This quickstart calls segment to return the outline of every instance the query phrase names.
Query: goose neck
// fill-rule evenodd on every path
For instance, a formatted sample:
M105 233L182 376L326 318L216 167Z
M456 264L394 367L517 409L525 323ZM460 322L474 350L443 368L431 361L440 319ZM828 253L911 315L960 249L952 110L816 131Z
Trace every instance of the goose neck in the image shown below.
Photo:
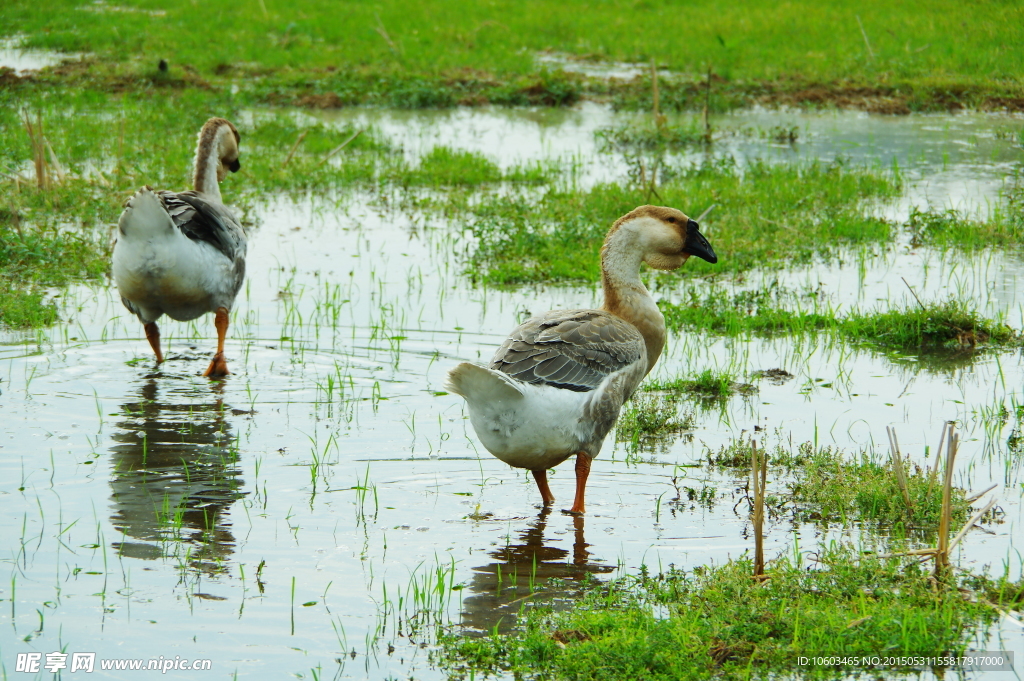
M221 195L219 186L220 148L221 138L225 132L231 132L222 126L217 131L215 135L207 135L201 134L199 140L196 151L193 185L194 190L217 200L221 202Z
M623 319L636 327L643 337L646 345L648 363L647 372L651 370L660 356L666 340L666 330L663 316L639 275L642 258L640 254L623 249L614 248L615 243L607 243L602 258L602 281L605 299L602 309Z

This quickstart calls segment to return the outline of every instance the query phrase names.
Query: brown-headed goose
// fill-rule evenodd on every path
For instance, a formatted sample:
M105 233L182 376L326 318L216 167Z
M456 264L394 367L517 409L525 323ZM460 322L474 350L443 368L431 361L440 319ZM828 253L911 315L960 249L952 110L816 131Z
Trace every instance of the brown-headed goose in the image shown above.
M604 439L616 422L622 405L657 362L667 338L663 316L639 276L642 261L655 269L670 270L681 267L691 254L714 264L718 260L711 246L698 230L699 225L677 209L646 205L637 208L616 221L605 238L601 256L604 303L601 309L554 310L532 318L514 329L495 354L489 368L463 362L448 373L446 389L465 398L474 430L487 450L508 465L532 470L545 506L554 501L545 472L576 453L576 496L570 513L584 514L584 491L592 460L600 451Z
M244 279L247 241L245 232L231 211L222 203L219 183L228 173L239 171L239 135L234 125L224 118L211 118L203 126L198 136L192 191L173 192L143 187L128 201L119 221L119 229L113 253L113 276L124 304L144 325L145 333L159 363L163 361L157 319L164 314L178 321L188 321L214 311L218 340L217 350L204 376L221 376L229 374L224 356L224 344L229 322L229 312Z

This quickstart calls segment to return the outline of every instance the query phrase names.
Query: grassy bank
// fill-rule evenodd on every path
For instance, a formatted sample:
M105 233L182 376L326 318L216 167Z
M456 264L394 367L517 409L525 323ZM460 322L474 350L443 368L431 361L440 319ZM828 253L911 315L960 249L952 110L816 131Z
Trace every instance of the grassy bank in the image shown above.
M767 454L770 485L764 506L773 531L806 522L860 533L862 545L823 540L817 546L803 547L798 540L767 563L762 575L748 555L719 564L683 571L671 566L655 575L643 564L638 573L591 585L589 592L570 610L538 604L523 611L513 633L482 638L446 637L438 662L455 679L510 675L528 679L650 679L839 678L858 673L885 674L887 670L911 671L912 665L883 665L873 669L841 661L825 664L802 664L799 658L959 654L1004 611L1019 609L1024 601L1024 583L1011 580L1008 561L1001 576L944 570L936 573L907 549L936 544L944 492L940 470L880 459L867 452L852 457L834 448L805 444L787 447L777 433L776 443L759 449ZM707 465L744 477L750 475L752 448L749 438L707 453ZM972 512L965 490L951 486L949 523L955 533ZM666 505L680 504L682 494L711 508L720 494L706 484L699 493L673 480L678 495ZM744 493L733 507L753 510L756 502ZM999 522L999 509L981 518L981 523Z
M838 678L857 670L841 663L823 666L798 666L799 657L932 655L955 654L964 651L973 632L1000 616L992 603L1012 606L1020 602L1021 584L981 577L962 577L936 590L926 570L899 559L878 559L860 555L853 547L833 544L818 548L811 566L784 556L768 564L764 583L751 578L752 564L746 557L717 566L623 578L593 589L576 608L564 613L532 608L518 633L480 639L448 638L442 659L446 671L458 679L477 678L500 672L530 679L747 679L797 672L801 678Z
M235 81L256 100L326 106L365 104L418 107L484 103L509 104L569 104L583 96L611 98L621 105L646 108L649 87L623 82L614 85L564 72L602 62L656 63L680 76L664 86L664 107L695 108L703 103L703 82L709 67L713 73L716 109L763 102L850 106L890 112L970 106L1022 109L1024 53L1012 47L1024 41L1024 10L1012 4L966 5L948 0L930 0L893 6L883 3L757 3L723 7L708 0L681 5L642 1L634 5L499 1L483 4L463 1L339 6L326 0L305 0L285 4L270 0L245 4L214 0L201 6L169 6L146 0L116 6L71 0L13 1L0 8L0 32L21 36L25 46L94 55L88 67L53 73L53 80L115 89L165 87L218 88ZM155 69L159 59L167 59L172 69L162 77Z

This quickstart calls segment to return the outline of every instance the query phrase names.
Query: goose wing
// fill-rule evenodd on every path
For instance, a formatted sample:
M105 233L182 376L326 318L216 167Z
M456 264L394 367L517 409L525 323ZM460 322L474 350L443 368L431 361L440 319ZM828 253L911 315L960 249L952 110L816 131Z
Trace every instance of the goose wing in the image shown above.
M177 228L190 240L207 242L234 262L244 258L247 242L244 230L230 211L219 203L208 201L194 191L176 192L161 191L157 193L165 209Z
M595 390L608 375L624 369L639 361L646 361L646 348L642 336L634 326L618 317L600 310L584 310L562 311L555 310L533 318L514 329L493 357L490 367L526 383L539 384L581 392Z

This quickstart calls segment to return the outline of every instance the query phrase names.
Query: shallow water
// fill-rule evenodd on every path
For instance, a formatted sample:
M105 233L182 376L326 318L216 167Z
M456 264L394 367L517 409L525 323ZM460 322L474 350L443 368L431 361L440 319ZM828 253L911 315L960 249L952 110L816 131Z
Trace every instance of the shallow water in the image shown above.
M78 58L82 55L75 53L65 53L36 49L28 49L22 48L22 38L17 36L0 40L0 67L7 67L19 72L32 71L59 64L65 60Z
M964 567L1021 570L1015 539L1021 528L1021 458L1005 449L1011 426L985 416L996 402L1024 404L1024 358L1017 352L938 358L890 356L812 340L711 339L687 333L674 338L655 372L666 378L718 365L744 374L782 366L796 377L780 385L758 380L758 393L697 414L696 431L633 457L610 438L591 475L585 520L541 510L531 476L503 465L479 448L458 398L440 393L445 372L459 360L484 362L524 311L597 305L597 287L540 287L504 292L470 286L453 257L463 245L442 218L382 207L373 197L356 192L340 197L300 200L272 197L256 209L260 224L251 237L247 284L235 308L227 352L233 376L217 383L201 378L214 343L212 320L161 324L168 361L156 369L139 326L109 287L73 288L65 295L69 322L41 332L0 335L0 525L9 577L0 578L0 594L12 626L0 628L4 664L13 669L15 652L97 652L99 658L211 658L214 676L323 678L442 677L427 661L436 621L450 618L475 632L507 627L533 591L567 604L579 579L648 567L691 567L738 556L751 548L742 481L695 466L707 452L759 428L766 445L776 437L882 451L886 425L896 426L905 452L922 464L946 419L957 419L964 435L956 482L975 491L997 483L1003 522L968 533L958 559ZM883 118L868 115L737 114L746 126L800 123L808 141L784 149L740 139L725 153L824 158L843 153L863 162L898 163L915 182L905 203L924 196L944 206L993 198L1017 152L954 144L1020 126L1019 118L980 116ZM504 164L573 155L591 182L623 172L614 157L597 157L592 131L621 120L609 110L589 104L575 111L342 112L321 116L372 123L415 157L437 144L480 150ZM1024 262L1010 255L955 256L898 244L880 253L851 253L842 265L807 267L781 275L783 285L819 287L839 305L887 304L906 296L903 276L921 296L970 295L1020 328ZM808 551L827 539L861 540L859 532L775 520L768 529L767 555ZM563 464L552 476L552 489L564 506L573 492L572 466ZM981 179L975 187L941 194L948 172ZM710 505L686 501L685 488L717 490ZM670 299L679 292L664 279L652 281L657 295ZM1024 658L1024 640L1007 625L1008 645Z

